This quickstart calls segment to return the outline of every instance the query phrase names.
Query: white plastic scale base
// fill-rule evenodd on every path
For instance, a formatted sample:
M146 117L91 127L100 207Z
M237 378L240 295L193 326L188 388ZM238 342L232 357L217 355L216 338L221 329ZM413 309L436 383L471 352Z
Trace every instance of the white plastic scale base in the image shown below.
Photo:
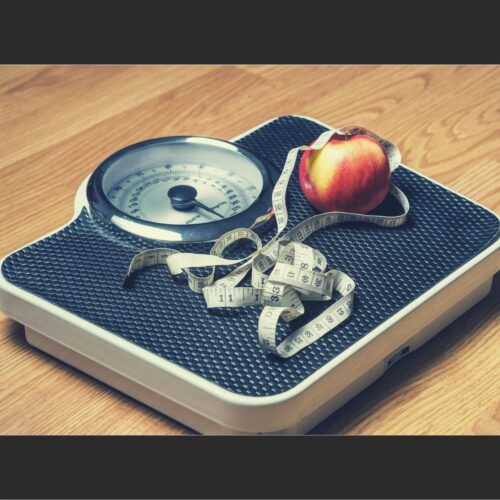
M434 317L431 321L418 332L413 331L414 335L405 345L389 355L380 356L383 348L374 343L370 349L366 348L351 357L344 369L340 366L316 389L315 400L319 394L327 397L323 404L308 414L307 407L302 409L299 420L284 428L275 428L273 433L303 434L307 432L382 375L386 369L411 351L419 347L487 295L491 291L492 277L445 310L445 305L460 296L467 285L465 278L454 282L453 286L444 290L433 300L429 302L417 312L393 328L393 336L401 338L397 330L402 329L411 334L410 325L420 328L420 321ZM96 361L29 327L25 327L26 339L30 344L161 412L204 434L237 434L248 433L241 429L228 428L223 422L216 422L162 394ZM353 366L358 371L365 370L363 374L357 378L352 373ZM259 422L260 428L264 428L266 422ZM244 406L237 411L246 411ZM273 411L270 416L280 412ZM255 431L253 433L263 434L263 432ZM443 313L437 315L438 310ZM387 332L384 337L389 336Z
M229 434L306 433L350 399L377 379L393 364L405 355L419 347L487 295L491 288L493 276L500 266L499 239L482 252L292 389L278 395L259 397L238 395L222 388L121 338L11 284L0 274L0 305L3 312L25 325L26 339L30 344L161 412L203 434ZM75 201L75 215L86 205L85 195L86 179L79 188ZM263 125L233 139L238 139Z

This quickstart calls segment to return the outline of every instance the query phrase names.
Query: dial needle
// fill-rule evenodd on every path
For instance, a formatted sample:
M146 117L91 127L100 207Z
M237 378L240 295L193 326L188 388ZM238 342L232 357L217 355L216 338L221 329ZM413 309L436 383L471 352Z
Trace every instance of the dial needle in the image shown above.
M194 201L196 206L197 206L219 217L222 219L225 217L211 208L203 204L197 200L195 199Z

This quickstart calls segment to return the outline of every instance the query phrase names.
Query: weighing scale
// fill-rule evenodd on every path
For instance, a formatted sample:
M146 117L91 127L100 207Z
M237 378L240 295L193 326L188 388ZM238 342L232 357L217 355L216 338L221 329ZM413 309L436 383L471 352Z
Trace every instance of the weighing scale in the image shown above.
M172 137L155 139L127 147L108 158L82 183L76 195L74 218L66 225L4 258L1 265L0 305L3 312L25 325L26 339L31 344L202 433L220 434L305 433L384 373L387 368L417 348L489 293L494 273L499 269L499 220L498 215L401 164L392 171L392 182L405 193L411 206L404 224L391 229L360 222L345 222L315 231L306 241L340 271L351 277L357 288L350 318L287 359L262 349L257 334L261 305L231 309L207 308L203 294L192 292L184 276L171 276L164 266L149 266L133 274L132 283L122 286L132 259L143 251L167 246L179 252L208 254L216 238L235 228L251 228L265 244L277 232L273 215L273 191L290 149L311 143L330 127L309 117L285 116L268 121L228 142L204 137ZM292 228L316 213L301 193L297 175L292 175L287 188L288 224ZM329 303L309 301L304 315L293 321L303 325L320 314ZM374 213L396 217L402 209L390 194Z

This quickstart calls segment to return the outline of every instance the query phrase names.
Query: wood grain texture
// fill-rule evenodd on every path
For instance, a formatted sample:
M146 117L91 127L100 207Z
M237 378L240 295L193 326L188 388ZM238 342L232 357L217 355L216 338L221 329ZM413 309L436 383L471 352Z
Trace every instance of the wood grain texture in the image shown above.
M148 138L176 134L198 134L228 139L265 120L283 114L307 114L334 126L360 123L399 144L405 163L495 211L500 211L500 66L107 66L4 66L0 68L0 231L0 257L65 223L73 214L73 197L80 182L102 159L125 145ZM315 433L366 434L500 434L500 279L496 278L490 295L419 350L414 352L315 429ZM186 434L192 431L82 373L25 344L22 326L1 314L0 319L0 434Z

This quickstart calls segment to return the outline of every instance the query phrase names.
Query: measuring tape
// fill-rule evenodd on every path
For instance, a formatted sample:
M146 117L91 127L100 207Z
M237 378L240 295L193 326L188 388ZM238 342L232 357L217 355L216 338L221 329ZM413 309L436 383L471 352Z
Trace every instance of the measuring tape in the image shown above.
M348 126L323 132L312 144L295 147L289 151L281 174L273 190L272 199L272 212L258 218L252 227L274 215L277 223L277 232L269 242L263 245L259 236L251 229L242 228L231 230L223 235L214 243L209 254L184 253L168 248L159 248L147 250L134 256L130 264L123 286L128 285L132 274L143 268L155 265L167 265L172 276L187 273L189 286L195 293L203 293L208 308L263 305L258 324L258 339L264 349L282 358L290 357L311 344L349 318L352 313L355 283L349 276L339 270L333 269L326 271L327 261L323 254L302 242L318 230L343 222L364 222L386 227L396 227L405 223L409 209L409 202L403 192L391 183L389 191L403 207L403 213L396 216L369 215L343 212L331 212L315 215L303 221L283 235L288 219L286 196L288 184L300 151L323 149L334 134L366 134L378 141L386 152L391 171L399 165L401 156L397 147L366 129L355 126ZM335 291L339 292L341 297L313 320L292 332L279 344L276 340L276 333L280 319L288 323L305 313L304 301L330 301ZM222 256L226 248L238 240L250 240L256 245L255 251L241 259L227 259ZM216 266L240 265L225 276L215 281ZM197 276L190 269L201 267L212 267L209 276ZM251 287L237 286L245 277L251 271Z

